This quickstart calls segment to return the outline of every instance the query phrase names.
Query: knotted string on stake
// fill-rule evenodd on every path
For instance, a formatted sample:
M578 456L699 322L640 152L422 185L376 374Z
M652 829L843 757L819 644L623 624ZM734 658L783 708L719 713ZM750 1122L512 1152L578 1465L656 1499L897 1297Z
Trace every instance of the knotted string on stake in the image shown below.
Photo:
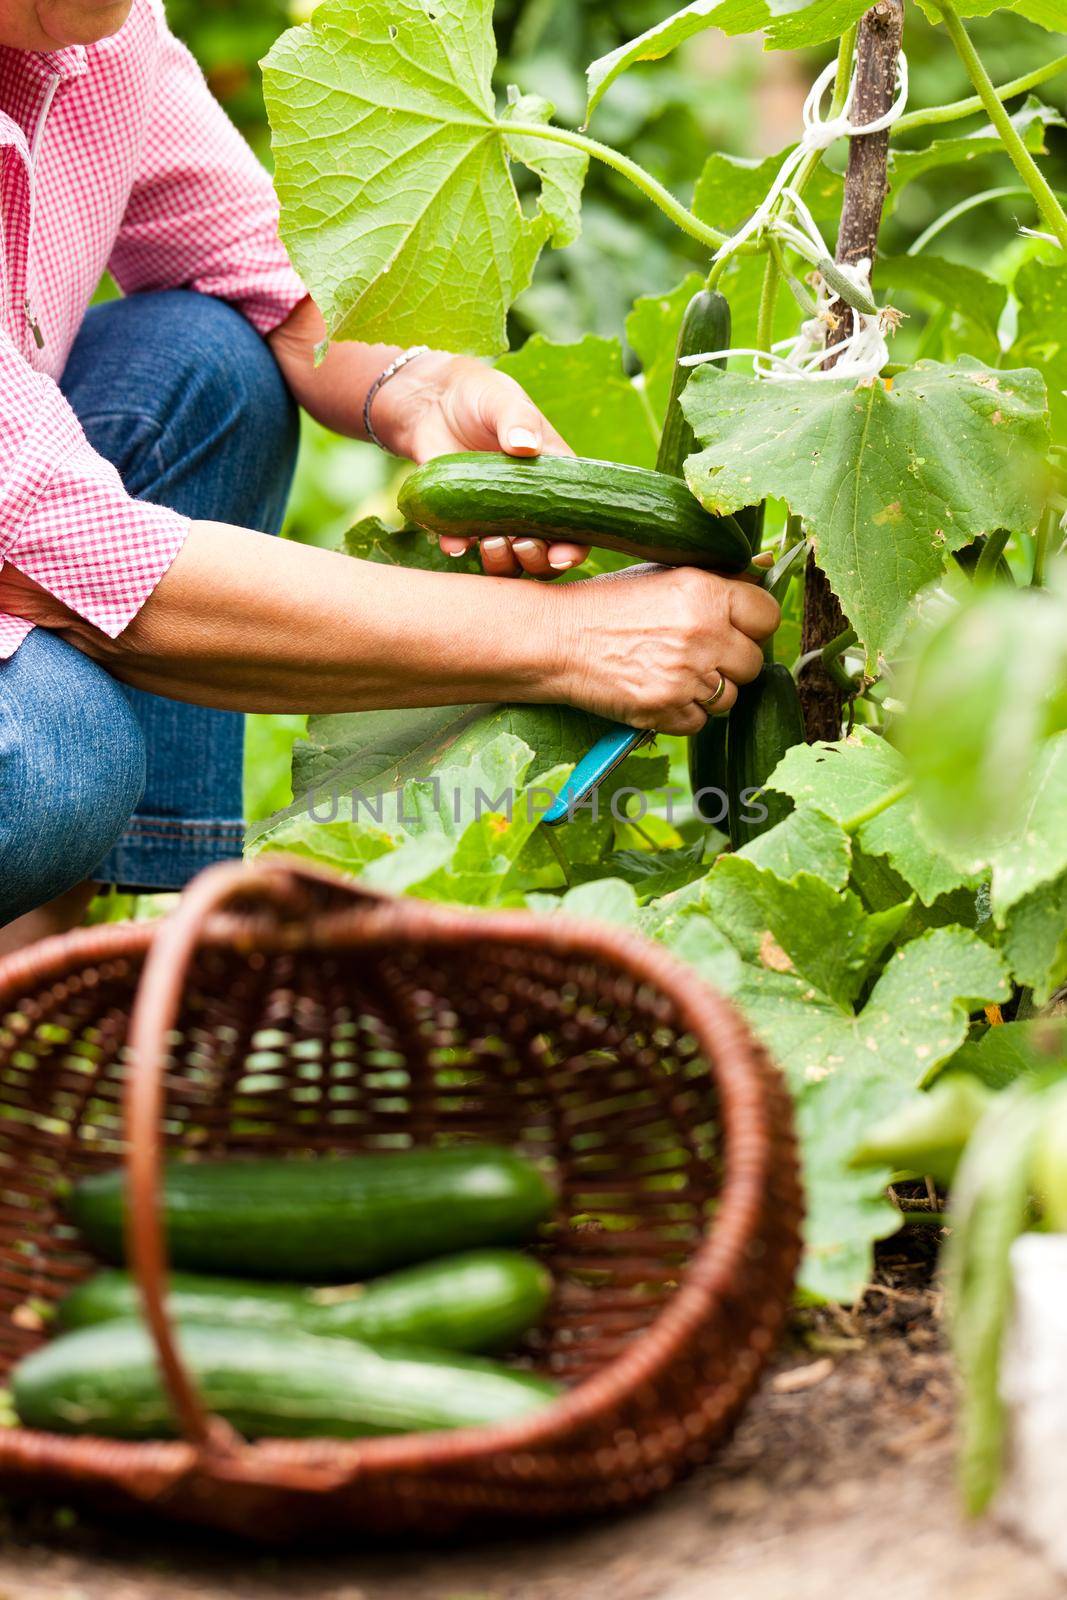
M841 138L872 134L886 130L903 114L907 104L909 85L907 58L902 50L898 59L898 90L894 103L883 116L867 124L852 126L851 113L856 87L856 74L854 70L842 110L836 117L824 119L821 114L822 100L836 79L838 63L833 60L819 75L805 99L803 110L804 131L799 141L785 158L766 196L746 223L720 247L713 260L717 261L731 255L742 242L763 230L770 222L777 204L810 154L824 151Z
M797 192L787 187L780 196L791 205L797 221L791 222L776 216L772 225L777 236L817 266L815 313L803 323L797 336L777 343L767 352L749 348L713 351L684 357L679 364L690 367L736 355L752 355L754 375L773 382L796 380L821 381L848 379L858 382L872 380L885 367L889 356L887 336L899 323L901 314L891 307L879 308L871 296L871 261L866 257L855 263L832 263L827 245L808 207ZM852 327L845 337L827 347L826 339L835 322L833 307L842 299L848 304ZM824 366L831 354L838 359L830 370Z
M778 342L768 351L732 348L683 358L682 365L693 366L735 355L752 355L754 374L769 381L847 379L871 381L888 361L887 335L899 324L900 314L890 307L880 308L872 297L870 260L865 258L856 263L837 263L793 181L811 153L824 151L840 138L869 135L887 130L905 112L909 82L907 58L902 51L898 58L898 84L895 102L884 115L866 124L853 125L850 118L857 83L854 69L841 113L825 120L820 113L825 95L837 77L837 62L831 62L813 83L803 107L804 131L796 146L788 153L763 201L744 225L718 249L716 262L728 257L748 238L768 231L810 262L817 269L815 310L795 338ZM827 348L826 337L836 321L833 309L841 300L849 307L852 327L846 336ZM837 357L832 370L824 369L830 355Z

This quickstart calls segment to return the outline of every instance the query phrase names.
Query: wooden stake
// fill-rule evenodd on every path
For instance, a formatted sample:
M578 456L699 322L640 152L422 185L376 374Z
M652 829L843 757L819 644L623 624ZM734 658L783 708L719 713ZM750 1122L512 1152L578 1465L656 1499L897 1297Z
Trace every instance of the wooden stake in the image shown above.
M874 263L887 189L888 131L851 138L837 251L838 262L854 263L866 257ZM904 0L879 0L861 20L857 48L856 88L850 119L859 126L878 119L891 108L896 92L898 59L903 36ZM844 702L842 691L816 659L803 671L799 686L808 741L838 739L841 733ZM849 626L826 578L809 555L806 573L801 653L819 650ZM848 310L838 301L841 313L829 333L828 344L836 341Z

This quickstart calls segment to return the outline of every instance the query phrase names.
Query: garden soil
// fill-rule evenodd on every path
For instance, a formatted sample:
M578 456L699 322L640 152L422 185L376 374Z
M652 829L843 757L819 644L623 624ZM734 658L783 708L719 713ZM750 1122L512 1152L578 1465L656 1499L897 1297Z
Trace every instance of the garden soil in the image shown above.
M50 1510L7 1507L0 1530L0 1600L489 1600L852 1600L1067 1600L1067 1583L991 1524L966 1525L960 1516L953 1483L953 1381L942 1335L940 1293L929 1272L929 1242L882 1253L875 1282L856 1311L821 1310L798 1319L791 1340L729 1446L709 1466L656 1504L623 1520L474 1548L312 1555L305 1550L261 1556L187 1532L108 1526Z

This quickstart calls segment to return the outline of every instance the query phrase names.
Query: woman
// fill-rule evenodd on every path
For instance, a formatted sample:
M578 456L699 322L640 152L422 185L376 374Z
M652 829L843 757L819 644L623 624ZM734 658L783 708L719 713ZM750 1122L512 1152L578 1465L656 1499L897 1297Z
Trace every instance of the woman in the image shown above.
M513 381L476 361L434 351L412 356L384 346L340 344L316 367L322 320L278 243L276 205L268 178L212 99L188 53L169 35L159 0L0 0L0 207L5 275L0 313L0 927L0 950L76 923L96 882L151 889L177 888L205 864L241 852L241 711L328 711L488 701L567 702L638 726L690 734L760 669L759 641L777 625L777 606L755 587L686 570L550 588L500 581L520 573L546 579L582 560L579 546L493 539L481 546L487 578L405 571L268 539L281 524L297 443L296 405L342 435L368 437L417 462L450 450L499 449L523 456L568 448ZM125 298L85 312L103 269L109 266Z

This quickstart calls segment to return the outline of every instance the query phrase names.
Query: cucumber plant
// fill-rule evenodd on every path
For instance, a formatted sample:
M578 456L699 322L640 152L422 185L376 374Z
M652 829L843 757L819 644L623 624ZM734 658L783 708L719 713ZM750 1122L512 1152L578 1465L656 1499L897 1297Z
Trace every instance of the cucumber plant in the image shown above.
M515 87L500 105L491 90L495 53L490 0L329 0L277 42L263 68L286 243L325 313L330 338L423 342L499 359L582 456L678 474L709 516L763 528L767 544L808 546L807 605L821 583L840 609L840 626L799 648L795 615L782 630L776 673L825 665L849 704L849 722L761 767L780 821L730 848L688 806L684 754L677 746L636 752L602 792L599 809L549 839L522 798L550 790L598 734L595 719L556 707L452 707L313 718L294 765L295 802L259 833L255 847L293 849L392 890L442 900L602 916L662 940L737 1001L784 1069L795 1097L809 1197L804 1291L849 1301L869 1278L871 1244L902 1221L885 1190L890 1167L849 1164L860 1136L971 1047L986 1005L1039 1004L1067 975L1067 722L1062 701L1064 467L1067 451L1067 213L1045 157L1064 120L1039 94L1067 69L1061 0L1015 0L1002 6L1033 46L1029 70L997 86L973 45L968 19L998 9L990 0L909 0L902 44L918 20L963 65L975 93L951 104L903 106L904 70L880 84L894 116L842 170L843 114L863 117L874 58L864 0L699 0L590 65L585 129L560 125L549 102ZM836 71L824 75L826 134L758 164L711 151L685 204L654 175L597 136L601 103L622 76L707 29L731 36L763 28L769 49L836 52ZM556 341L537 334L508 352L506 322L545 249L577 239L589 163L599 164L705 256L703 270L636 302L618 336ZM362 560L476 571L476 557L451 562L420 534L367 519L348 534L344 548ZM953 221L1008 192L1027 233L991 237L985 270L950 258ZM961 199L935 221L909 222L909 187L934 172L956 176ZM675 349L694 296L710 311L695 366L679 369ZM974 181L975 157L1004 169L991 191ZM879 215L891 223L871 275L855 258L874 255ZM728 750L714 749L694 771L728 772ZM856 333L837 369L826 368L841 331ZM588 572L613 568L626 556L596 551Z

